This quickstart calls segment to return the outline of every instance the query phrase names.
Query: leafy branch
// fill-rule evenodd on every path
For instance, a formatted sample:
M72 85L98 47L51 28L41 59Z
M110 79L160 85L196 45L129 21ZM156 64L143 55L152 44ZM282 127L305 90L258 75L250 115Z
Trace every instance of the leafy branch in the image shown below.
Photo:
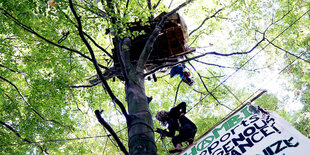
M101 70L100 69L94 54L94 52L92 48L84 36L84 33L82 28L82 24L80 18L82 18L78 16L73 6L73 4L72 0L69 0L69 2L70 8L74 16L77 21L78 25L78 28L79 34L82 40L86 46L91 55L91 58L93 59L90 59L94 66L99 77L103 84L104 88L105 88L112 99L120 108L123 114L126 118L127 120L128 116L127 112L122 102L116 98L116 97L112 91L110 87L105 79Z
M15 84L12 83L12 82L1 76L0 75L0 79L1 79L6 82L13 86L21 97L22 97L23 100L33 112L34 112L42 119L47 122L52 122L54 123L62 126L65 127L64 125L59 122L54 120L50 120L45 118L31 105L24 96Z
M191 36L191 35L202 27L206 21L212 18L215 18L217 14L223 10L223 8L222 8L218 10L214 13L214 14L210 16L205 18L199 26L189 33L189 36Z
M101 117L100 112L99 110L95 110L95 113L98 120L104 128L106 128L110 133L113 137L117 143L122 152L126 155L130 155L129 154L127 150L123 144L120 140L116 133L115 132L109 124Z
M218 104L223 106L229 109L229 110L233 110L231 108L226 105L222 103L216 98L212 92L210 92L202 78L202 76L200 74L193 65L189 62L188 62L198 75L200 79L200 80L202 83L208 94L210 94L218 103Z
M32 142L29 140L25 138L21 138L23 137L18 133L20 132L17 132L14 128L7 124L1 121L0 120L0 124L1 124L13 132L16 136L20 138L24 141L28 143L36 146L40 148L40 149L44 154L48 154L49 153L45 150L47 149L45 149L40 145L38 143Z
M54 42L44 37L38 33L30 27L22 23L16 18L7 11L2 8L0 8L0 10L2 10L4 15L9 18L13 20L14 23L15 21L15 23L26 31L31 33L48 43L55 46L72 52L76 53L85 58L91 61L92 61L92 59L86 55L82 53L77 50L73 49L67 47ZM99 64L99 66L105 69L110 69L104 66Z

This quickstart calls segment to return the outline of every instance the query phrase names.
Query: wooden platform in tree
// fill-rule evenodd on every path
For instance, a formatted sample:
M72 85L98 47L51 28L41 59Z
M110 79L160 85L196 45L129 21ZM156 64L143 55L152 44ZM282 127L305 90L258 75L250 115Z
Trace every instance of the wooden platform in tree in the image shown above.
M162 30L154 44L152 52L146 65L147 68L153 68L153 65L157 66L166 62L178 62L180 57L182 57L195 51L195 50L191 49L187 49L185 46L188 40L187 28L185 23L181 17L176 13L168 18L164 25ZM158 16L148 25L141 25L141 22L134 22L130 23L130 28L128 29L132 32L136 31L140 32L142 31L146 33L131 40L130 55L130 61L135 62L138 60L141 53L147 40L151 34L157 24L166 13L162 13L162 14ZM115 65L117 65L118 59L115 53L114 55Z

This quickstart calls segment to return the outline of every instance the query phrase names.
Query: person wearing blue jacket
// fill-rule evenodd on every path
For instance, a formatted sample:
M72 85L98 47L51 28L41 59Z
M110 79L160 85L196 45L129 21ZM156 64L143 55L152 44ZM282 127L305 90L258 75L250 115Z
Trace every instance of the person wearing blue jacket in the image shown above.
M170 72L170 77L172 78L178 75L179 75L183 82L184 82L190 86L192 86L194 82L193 81L190 77L191 76L190 72L189 72L182 66L178 66L180 65L173 67Z

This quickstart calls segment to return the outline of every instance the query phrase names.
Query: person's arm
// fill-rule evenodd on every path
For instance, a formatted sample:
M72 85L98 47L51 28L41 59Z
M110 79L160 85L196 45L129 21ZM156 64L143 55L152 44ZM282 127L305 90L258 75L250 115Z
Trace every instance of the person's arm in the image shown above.
M175 135L175 130L170 128L169 129L168 127L169 131L157 128L155 131L155 132L159 133L163 136L172 137Z
M183 112L183 116L186 112L186 103L185 102L181 102L180 104L175 107L180 114L180 117Z
M181 117L185 115L186 111L186 103L184 102L182 102L175 107L171 108L171 110L169 112L170 116L175 119L179 119Z

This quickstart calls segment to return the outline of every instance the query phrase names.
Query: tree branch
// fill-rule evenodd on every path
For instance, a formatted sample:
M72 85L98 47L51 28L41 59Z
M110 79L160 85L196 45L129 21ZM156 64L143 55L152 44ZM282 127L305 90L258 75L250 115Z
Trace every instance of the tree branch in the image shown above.
M162 0L158 0L157 4L153 6L153 10L155 10L159 5Z
M79 7L83 9L91 12L101 17L104 17L108 19L108 17L104 11L96 7L90 3L88 3L89 7L92 8L92 9L89 9L78 4L74 3L73 2L74 5ZM93 9L94 8L98 10L98 11L91 10Z
M22 72L16 71L10 68L0 64L0 67L2 67L14 73L23 74Z
M147 0L148 6L149 11L150 9L151 18L150 16L150 20L151 22L154 18L152 11L152 7L151 0Z
M302 58L301 57L294 54L286 50L285 50L282 48L276 45L267 39L266 39L270 44L279 49L290 55L294 56L295 57L308 63L310 63L310 61Z
M59 139L55 139L45 140L33 142L34 143L39 143L37 144L44 143L50 143L65 142L77 140L82 140L91 139L100 138L109 137L112 135L110 134L106 134L108 135L94 136L83 137L77 138L71 138ZM5 146L20 145L25 145L30 143L12 143L10 144L0 144L0 147Z
M123 144L120 140L116 133L115 132L112 128L101 116L99 110L95 110L95 113L98 120L102 126L108 130L113 137L117 143L122 152L126 155L130 155L129 154L127 150Z
M161 31L164 24L168 17L172 15L178 11L180 9L185 6L193 0L189 0L180 5L176 8L170 12L165 15L161 20L155 27L155 28L149 38L146 42L145 46L144 47L138 60L137 66L136 69L137 72L143 72L144 68L145 65L152 51L153 47L154 44L160 32Z
M152 74L161 69L167 67L175 66L175 65L187 62L193 60L197 59L204 56L208 54L209 53L206 53L190 58L174 63L162 65L155 68L149 72L144 74L146 75L145 76Z
M128 81L128 71L133 69L133 68L130 62L129 58L128 58L128 60L123 60L123 58L127 59L129 56L129 52L125 52L130 50L128 45L132 44L131 43L129 39L127 38L126 38L122 41L118 35L114 35L116 36L113 39L114 49L114 53L117 55L118 61L120 64L121 72L123 75L125 81ZM110 19L112 24L116 24L117 22L117 18L114 16L113 15L115 14L112 2L112 0L107 0L107 5L111 12L109 15L111 16ZM127 54L122 53L122 50L125 50L123 51ZM127 49L123 49L126 47L124 46L127 46ZM114 30L117 31L118 31L118 29Z
M93 44L100 49L112 59L113 59L113 56L109 53L108 52L107 50L106 50L98 44L97 44L95 40L85 32L82 33L86 36L86 37L90 39Z
M191 46L202 34L206 34L206 33L202 31L203 32L201 32L197 35L195 37L190 44L187 45L190 47L191 47Z
M216 17L216 15L227 7L229 6L226 6L218 10L212 15L210 17L206 17L200 25L195 29L191 32L190 31L189 36L191 36L194 32L198 30L203 26L206 21L212 18ZM238 2L240 0L235 0L232 4L228 5L230 6ZM222 17L217 17L220 18ZM226 18L221 18L224 19Z
M95 86L99 84L99 82L91 85L82 85L74 86L70 86L70 88L90 88Z
M126 110L122 102L119 101L114 94L111 89L104 77L102 73L102 72L99 67L96 59L92 48L84 36L84 35L80 18L77 14L73 6L73 4L72 0L69 0L70 8L72 12L78 23L78 28L79 34L82 40L86 46L91 55L92 59L91 59L99 77L102 82L104 87L107 91L109 95L112 99L120 108L122 112L126 119L128 118L128 115Z
M241 69L240 70L252 71L256 71L261 69L265 69L269 67L271 65L269 65L266 67L259 68L253 69L245 69L238 67L234 67L224 66L216 64L203 62L198 60L193 60L195 61L206 65L215 66L221 68L227 68L237 70Z
M147 0L148 5L148 9L151 10L152 10L152 7L151 0Z
M119 60L122 62L120 62L123 73L123 74L126 82L128 79L128 74L133 67L130 61L130 54L131 40L128 38L124 38L124 40L122 42L121 50L123 50L119 53L120 57Z
M233 95L236 100L241 104L242 104L242 102L229 88L223 83L224 88ZM209 69L207 69L210 74L217 79L218 82L222 82L217 78L219 76L215 76Z
M207 16L199 26L189 33L189 36L191 36L191 35L202 27L206 21L212 18L216 17L216 16L219 12L223 10L223 8L222 8L218 10L214 13L214 14L208 17Z
M182 78L177 87L176 95L175 93L175 98L173 106L174 107L177 100L177 98L180 86L182 82Z
M265 36L263 36L263 38L257 43L255 43L257 44L253 46L255 47L252 47L249 51L245 52L235 52L226 54L215 52L208 52L207 54L213 55L224 56L240 55L248 54L252 52L257 46L258 48L258 45L262 43L265 39Z
M21 136L14 128L7 124L1 121L0 120L0 124L1 124L13 132L16 136L20 138L24 141L28 143L36 146L40 148L40 149L44 154L48 154L48 152L46 152L46 150L41 146L37 143L33 142L32 142L29 140L25 138L22 138Z
M204 87L208 93L209 94L218 102L218 104L223 106L229 109L229 110L233 110L231 108L224 104L223 104L216 98L212 92L210 92L202 78L200 74L190 62L188 62L195 71L199 77L201 82L202 82L202 83Z
M4 66L0 64L0 67L2 67L14 73L21 74L25 80L27 84L28 88L29 86L29 82L28 84L27 78L25 74L25 73L17 71L14 70L8 67Z
M197 58L202 57L206 55L211 55L226 56L241 55L250 53L261 43L265 40L265 37L263 37L263 39L256 44L253 48L246 52L235 52L226 54L215 52L207 52L203 54L190 58L184 60L176 63L170 64L162 65L145 74L145 76L155 73L156 71L166 67L173 66L177 64L178 64L186 62L197 59Z
M57 47L68 50L69 51L76 53L85 58L91 61L93 60L86 55L74 49L69 48L65 46L55 43L52 41L51 41L39 34L31 28L27 26L22 23L17 19L10 14L5 10L1 8L0 9L4 12L3 14L7 17L13 20L17 25L21 27L26 31L31 33L48 43ZM99 66L103 68L108 70L110 68L108 68L104 66L99 64Z
M35 110L33 106L28 102L26 98L25 98L17 87L16 85L15 85L10 81L5 78L4 79L1 75L0 78L1 79L5 81L14 87L19 94L28 106L30 108L31 108L32 111L36 113L39 117L45 121L49 122L53 122L59 125L63 126L65 125L63 125L57 121L53 120L49 120L43 117L39 112Z

